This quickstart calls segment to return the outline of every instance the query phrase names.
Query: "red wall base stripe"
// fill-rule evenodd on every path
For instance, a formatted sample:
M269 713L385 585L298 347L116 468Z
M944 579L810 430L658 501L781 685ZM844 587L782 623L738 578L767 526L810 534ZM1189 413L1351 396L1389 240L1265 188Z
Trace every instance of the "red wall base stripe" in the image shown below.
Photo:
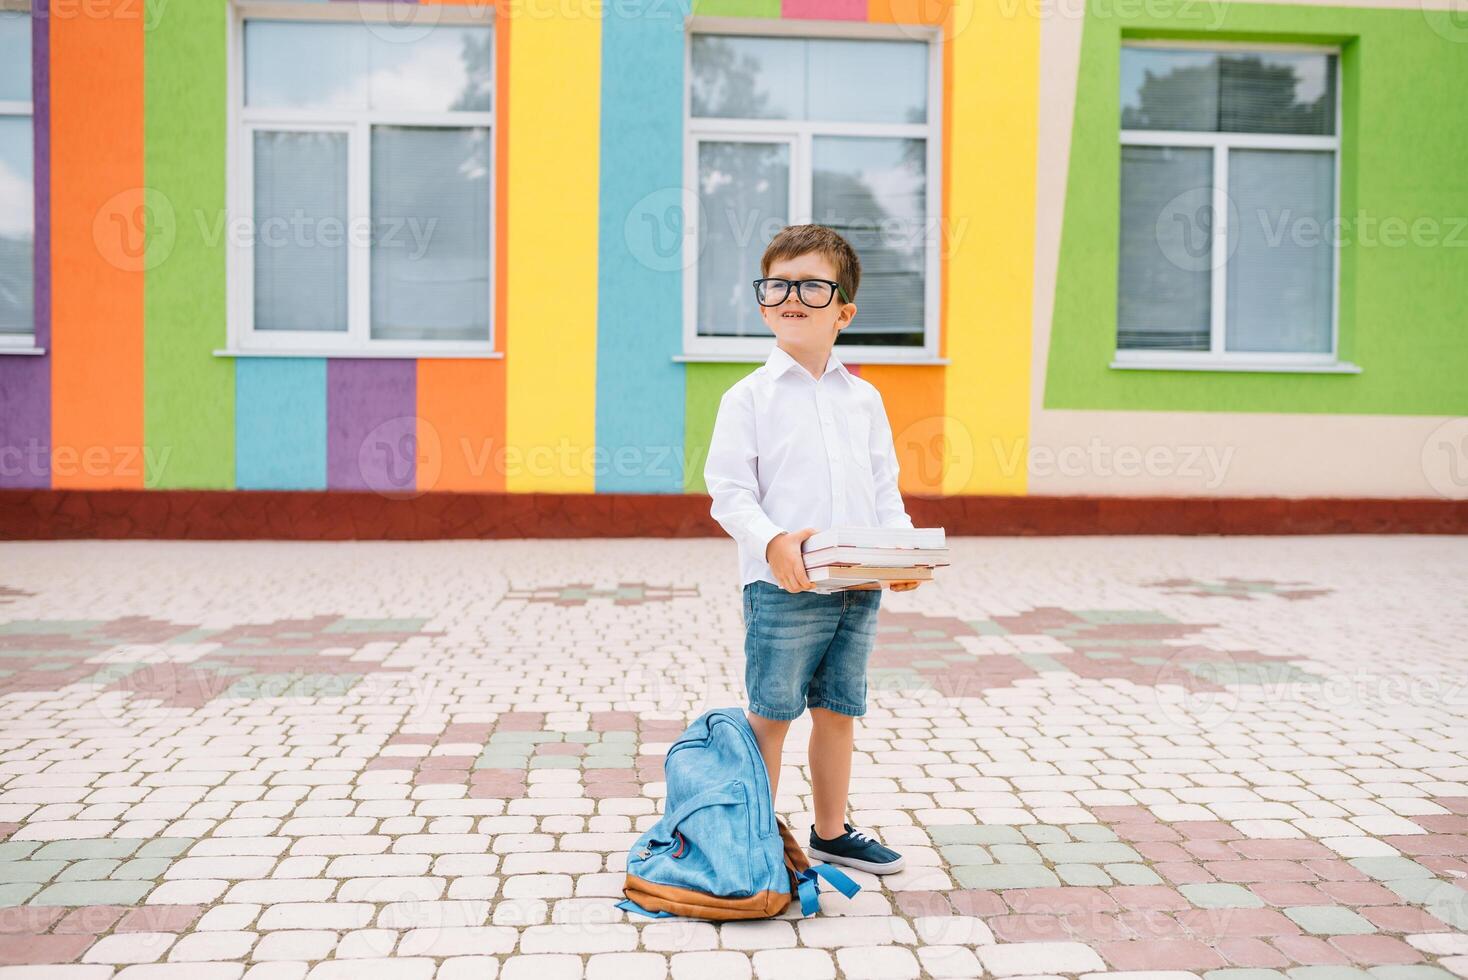
M627 494L432 493L391 497L372 492L328 491L45 490L0 490L0 539L124 538L189 539L291 539L295 540L722 536L723 532L709 516L709 499L703 495ZM1468 533L1468 502L1442 499L1023 496L971 496L927 497L908 495L905 503L916 526L944 526L951 535L971 535Z

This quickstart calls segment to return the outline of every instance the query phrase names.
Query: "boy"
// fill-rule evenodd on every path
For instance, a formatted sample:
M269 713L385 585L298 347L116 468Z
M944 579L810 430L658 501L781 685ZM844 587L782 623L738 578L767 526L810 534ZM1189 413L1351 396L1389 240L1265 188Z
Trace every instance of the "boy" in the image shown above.
M853 320L861 267L853 249L837 232L817 224L782 228L764 251L754 299L777 342L764 365L731 387L721 399L704 473L715 519L738 542L743 590L748 716L768 770L772 796L777 795L783 743L791 721L810 708L813 721L809 749L815 817L808 848L813 858L881 875L901 870L905 858L845 822L853 750L854 718L866 713L867 660L875 634L881 591L875 584L826 595L814 592L805 571L800 544L818 529L835 526L913 527L897 488L898 464L882 400L875 387L848 372L832 351L837 335ZM915 589L917 582L894 582L893 590Z

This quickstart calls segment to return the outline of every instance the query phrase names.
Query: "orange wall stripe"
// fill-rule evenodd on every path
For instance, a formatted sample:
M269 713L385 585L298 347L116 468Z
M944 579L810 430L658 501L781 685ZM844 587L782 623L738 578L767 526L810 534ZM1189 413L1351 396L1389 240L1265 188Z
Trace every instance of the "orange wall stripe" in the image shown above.
M87 4L53 0L48 11L51 55L51 180L53 319L50 351L53 398L52 486L59 488L142 488L146 471L158 472L166 460L145 468L143 417L143 297L147 231L173 219L162 200L144 193L144 5L133 0L92 0ZM170 451L168 446L148 447L155 456Z

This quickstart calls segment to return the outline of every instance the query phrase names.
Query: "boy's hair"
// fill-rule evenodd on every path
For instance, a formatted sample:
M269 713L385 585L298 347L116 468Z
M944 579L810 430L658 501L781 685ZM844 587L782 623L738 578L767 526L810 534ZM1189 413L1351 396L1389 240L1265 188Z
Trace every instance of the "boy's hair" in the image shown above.
M854 249L839 233L828 227L816 224L788 225L776 234L765 249L761 261L761 275L767 276L771 265L776 261L815 252L827 258L835 269L835 277L844 295L842 302L854 302L861 273L859 259Z

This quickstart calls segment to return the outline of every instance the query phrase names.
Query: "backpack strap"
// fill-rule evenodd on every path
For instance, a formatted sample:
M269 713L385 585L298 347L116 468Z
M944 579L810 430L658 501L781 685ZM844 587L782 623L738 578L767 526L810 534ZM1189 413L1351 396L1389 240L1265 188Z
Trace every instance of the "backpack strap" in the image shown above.
M625 899L616 903L616 907L625 911L634 912L653 918L660 918L673 917L675 914L666 910L649 911L630 899Z
M809 916L819 911L818 895L819 891L819 882L823 878L846 897L851 898L860 890L860 886L833 865L825 863L814 865L798 873L797 879L802 916Z

